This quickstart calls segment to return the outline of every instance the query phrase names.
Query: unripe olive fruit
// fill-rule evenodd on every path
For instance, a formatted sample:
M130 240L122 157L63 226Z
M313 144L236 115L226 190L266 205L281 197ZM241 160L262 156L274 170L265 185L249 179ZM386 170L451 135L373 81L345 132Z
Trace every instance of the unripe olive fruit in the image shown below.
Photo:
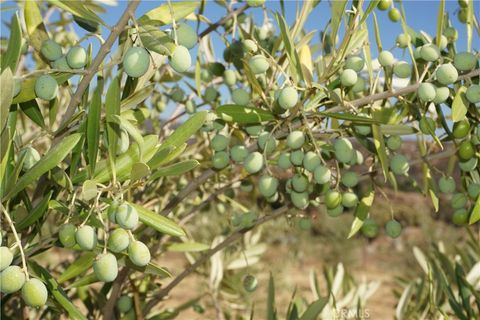
M278 97L278 102L281 108L285 109L285 110L293 108L297 103L298 101L298 94L294 87L286 87L280 90Z
M442 193L453 193L455 190L455 184L456 186L455 180L451 177L442 176L439 180L438 185L439 183L439 188Z
M277 141L273 135L269 132L263 131L258 137L257 143L260 149L266 151L267 155L271 153L276 149L277 145Z
M270 66L268 61L264 56L260 55L255 55L249 59L248 64L251 70L254 74L261 74L265 72L269 69L269 65Z
M235 85L236 81L237 81L237 77L236 76L235 71L231 70L225 70L224 74L224 78L225 84L231 87L231 86Z
M411 75L411 68L410 64L404 61L400 61L396 63L395 64L393 70L394 74L398 77L401 78L409 78Z
M420 54L421 58L426 61L432 62L438 60L440 56L440 51L438 47L436 45L432 44L426 44L421 47Z
M84 250L92 250L96 247L97 241L97 236L95 231L94 228L88 225L83 225L85 226L80 226L77 230L75 236L76 241L80 247Z
M223 169L228 166L229 162L229 157L228 153L224 151L219 151L221 152L215 152L215 153L212 158L212 166L216 169L220 170Z
M471 183L467 186L467 190L470 197L475 200L480 194L480 184L476 183Z
M13 255L9 248L7 247L2 246L1 248L0 246L0 271L2 271L8 267L9 266L10 266L13 260Z
M23 170L26 171L30 170L40 159L40 155L36 149L32 147L25 147L27 148L23 148L20 152L20 157L24 156L23 157Z
M40 307L45 305L48 298L48 292L45 284L41 281L35 278L31 278L24 284L21 291L22 297L24 301L28 306L35 307Z
M212 148L216 151L221 151L225 150L228 146L229 142L229 138L221 134L216 134L211 141L211 144Z
M385 67L389 67L393 65L394 61L394 58L392 53L388 51L383 51L379 53L378 60L381 66Z
M289 169L292 165L291 161L290 160L290 153L289 153L284 152L280 154L277 161L277 165L281 168L285 170Z
M213 102L218 98L219 94L217 90L212 86L210 86L205 89L203 97L206 102Z
M293 165L296 166L300 166L304 163L303 162L305 156L304 152L301 150L297 150L290 153L290 160Z
M451 200L451 204L454 209L459 209L465 207L465 204L466 206L468 200L466 195L462 193L457 193L453 195Z
M187 71L190 67L192 62L191 61L191 56L187 48L181 45L178 45L174 50L172 54L169 59L170 59L170 66L177 72L181 73Z
M435 132L436 124L434 120L432 118L428 117L422 117L419 122L419 127L421 132L425 134L430 134L430 132Z
M241 162L245 160L245 159L248 155L248 151L246 147L242 145L236 145L231 148L230 154L233 161L237 162Z
M184 100L184 98L185 92L179 87L174 87L170 94L171 95L171 99L176 102L180 102Z
M117 308L120 313L125 313L132 309L133 304L133 300L130 296L124 295L117 300L116 305Z
M314 169L314 179L316 183L321 184L325 184L329 182L331 178L331 171L326 167L322 165L321 165Z
M141 267L145 266L150 262L151 258L150 252L148 248L143 242L137 241L132 241L129 246L128 248L128 252L129 258L134 264Z
M331 217L336 217L340 216L343 212L344 211L344 207L342 205L338 205L337 207L329 209L327 209L327 214Z
M396 43L399 48L407 48L409 43L410 43L411 39L410 35L405 33L402 33L398 35L396 39Z
M303 132L299 131L291 131L287 137L287 144L289 148L294 149L298 149L302 147L305 142L305 136Z
M139 47L129 47L126 52L123 59L123 66L124 70L127 74L129 76L133 78L137 78L143 76L147 71L150 65L150 56L146 49Z
M390 167L393 173L397 175L404 175L408 173L409 168L409 164L405 156L401 155L396 155L391 158L390 163Z
M266 197L270 197L274 195L276 192L278 188L279 182L277 178L268 175L263 175L259 180L259 182L258 186L261 194Z
M180 23L177 28L176 31L177 40L178 44L183 46L189 49L191 49L194 47L198 40L196 31L189 25L185 23ZM173 36L173 31L171 35Z
M345 138L339 138L335 140L334 145L335 155L338 161L345 163L349 162L352 158L354 154L353 146L349 140Z
M364 59L358 56L351 56L346 60L345 64L345 68L354 70L355 72L359 72L364 69L363 68L365 64Z
M480 102L480 85L473 84L468 87L466 93L465 91L465 95L468 101L475 104Z
M342 73L340 77L341 84L346 87L348 87L352 86L357 82L358 78L357 74L354 70L350 69L345 69Z
M190 99L191 100L186 101L185 104L185 109L188 114L192 114L195 113L196 109L196 105L195 101Z
M59 239L63 246L67 248L69 248L73 247L76 243L76 228L73 224L69 223L67 223L62 225L59 229Z
M417 90L417 93L420 100L425 102L429 102L435 99L436 93L435 86L430 83L421 83Z
M258 49L258 47L256 43L253 40L249 39L244 39L242 43L243 49L247 52L251 53L255 53Z
M357 93L363 92L365 89L365 80L363 78L359 77L358 78L358 79L356 83L355 83L351 89L352 92Z
M312 151L308 151L305 155L303 161L303 166L307 171L314 172L315 169L321 164L321 160L319 156L314 152Z
M380 0L378 4L377 5L378 9L382 10L383 11L387 10L391 6L392 2L391 0Z
M469 217L469 212L464 208L463 208L456 210L453 214L452 219L453 223L457 225L464 225L468 223Z
M60 70L71 70L71 68L67 61L66 56L62 56L51 63L52 68Z
M453 126L453 130L452 132L453 136L457 139L459 139L463 138L467 136L470 130L470 125L469 121L465 120L460 120L462 121L455 122Z
M448 98L450 94L450 91L448 87L435 87L435 97L432 101L433 103L438 104L445 102Z
M400 236L402 230L402 226L401 225L398 221L394 220L391 220L387 222L385 227L387 235L392 238L396 238Z
M347 171L349 172L344 172L341 177L341 183L347 187L351 188L355 187L358 183L359 181L359 177L357 173L352 171Z
M104 254L100 254L96 259L93 264L93 269L97 279L103 282L111 282L117 278L118 272L118 266L116 257L110 253L106 253Z
M43 56L47 59L51 61L54 61L58 59L63 55L61 46L53 40L49 39L43 41L40 50Z
M387 146L389 149L394 151L399 149L401 147L402 141L401 137L397 135L391 135L387 140Z
M128 232L125 230L121 228L117 228L112 232L111 233L108 238L108 246L109 250L115 253L119 253L125 250L128 246L130 242L130 238Z
M232 91L232 99L235 104L243 106L247 105L250 101L250 96L248 92L243 89L239 88L238 88Z
M459 163L458 164L461 171L468 172L474 170L477 166L478 162L477 158L472 158L466 161L459 161Z
M75 47L70 48L66 56L66 59L69 66L73 69L77 69L82 68L86 65L87 61L87 54L86 50L82 47L78 46L73 46Z
M124 203L118 207L115 216L116 223L118 224L123 228L128 230L132 230L133 229L138 225L139 219L138 213L136 209L128 204Z
M401 19L401 15L400 11L396 8L392 8L389 12L388 15L389 19L393 22L397 22Z
M461 160L462 159L464 161L468 160L471 158L475 155L475 149L473 145L470 141L463 141L460 145L459 147L458 154Z
M377 236L379 229L378 225L373 219L369 218L366 218L361 228L362 233L367 237L369 238L373 238Z
M303 192L299 193L294 191L291 191L290 195L291 199L292 202L295 207L302 210L309 206L309 196L307 192Z
M248 292L252 292L256 290L258 283L257 279L252 275L246 275L243 280L243 285L244 289Z
M356 194L352 192L344 192L342 196L342 206L347 208L351 208L356 206L358 202L358 198Z
M459 21L464 24L467 22L468 16L468 10L467 8L463 8L461 9L460 9L457 16Z
M245 129L248 134L253 137L257 137L262 131L263 130L263 126L261 125L248 125L250 126L245 126Z
M244 192L248 192L248 193L253 191L253 184L249 181L243 180L240 185L240 189Z
M260 153L255 151L255 152L250 153L246 158L244 162L244 166L245 170L251 174L259 172L263 167L264 163L263 155Z
M466 0L459 0L457 1L460 7L463 8L467 8L468 6L468 2L470 1Z
M56 79L51 76L46 74L41 76L36 79L35 84L35 93L38 98L45 100L51 100L55 98L57 96L58 92L58 85Z
M265 2L265 0L246 0L247 4L251 7L255 7L262 6Z
M356 132L361 135L366 136L368 136L371 132L371 126L369 125L355 125L354 127Z
M436 77L437 81L444 85L448 85L454 83L458 78L458 73L456 69L452 64L448 63L449 64L444 64L438 67L436 71Z
M293 190L300 193L306 191L308 186L308 179L305 175L301 174L297 173L299 174L295 174L291 179L291 183Z
M324 199L327 209L332 209L338 207L342 202L342 195L337 191L333 190L329 190L325 195L325 199Z
M461 53L457 53L454 57L453 63L456 68L460 71L467 71L471 70L475 67L477 63L477 59L475 55L473 53L467 52L459 52Z
M0 291L5 294L9 294L17 291L21 289L25 282L25 274L22 269L18 266L9 266L0 273Z
M456 41L458 38L458 32L455 28L451 27L447 27L446 29L445 27L444 34L446 38L447 38L448 42L452 43Z

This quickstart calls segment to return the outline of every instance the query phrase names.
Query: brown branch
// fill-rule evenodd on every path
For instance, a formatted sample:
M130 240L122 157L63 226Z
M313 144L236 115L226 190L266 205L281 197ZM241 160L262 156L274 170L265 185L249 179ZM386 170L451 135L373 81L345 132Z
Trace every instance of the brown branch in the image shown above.
M117 300L120 296L123 284L129 273L129 268L124 266L119 273L112 286L111 291L110 297L105 305L102 309L103 319L114 319L113 313L115 305Z
M238 229L216 246L204 254L194 263L187 268L181 273L165 287L156 294L145 306L143 310L144 314L146 314L159 302L166 296L168 295L170 291L180 283L188 276L208 260L216 253L226 248L241 238L244 233L266 222L274 219L288 212L289 206L285 205L275 210L270 214L262 217L256 220L253 225L247 228Z
M233 11L215 23L212 24L199 34L199 38L202 38L211 32L215 30L220 26L233 17L242 13L250 6L246 5L244 6L239 8Z
M115 26L111 30L111 32L105 42L101 47L97 55L83 77L79 84L75 93L72 97L62 118L60 123L59 128L55 134L57 138L64 132L64 128L75 112L76 108L81 101L82 97L95 74L116 40L127 24L130 18L134 13L140 2L141 1L135 0L134 1L130 1L122 16Z

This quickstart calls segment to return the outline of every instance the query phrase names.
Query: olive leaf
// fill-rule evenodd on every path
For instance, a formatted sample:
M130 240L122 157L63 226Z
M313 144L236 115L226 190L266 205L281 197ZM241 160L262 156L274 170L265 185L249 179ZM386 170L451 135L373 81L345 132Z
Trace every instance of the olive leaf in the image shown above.
M235 122L241 124L253 124L271 120L275 118L273 114L266 110L258 108L230 104L228 105L223 105L217 108L216 109L217 116L228 122Z
M200 2L198 1L187 1L183 2L174 2L169 4L165 3L161 5L156 8L149 11L139 18L137 20L139 24L143 25L148 24L158 26L166 25L172 23L173 19L177 21L187 16L194 11L199 6ZM173 11L173 15L171 14Z
M185 236L185 231L176 223L170 219L163 216L147 209L142 206L129 202L127 203L135 208L138 212L140 221L145 224L162 233L178 237Z

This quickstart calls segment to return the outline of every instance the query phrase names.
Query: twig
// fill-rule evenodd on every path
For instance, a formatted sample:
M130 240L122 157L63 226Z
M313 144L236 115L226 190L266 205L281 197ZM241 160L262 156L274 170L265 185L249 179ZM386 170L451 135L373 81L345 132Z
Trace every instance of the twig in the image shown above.
M240 239L244 233L253 228L266 222L274 219L284 214L288 211L289 207L290 206L284 205L271 213L256 220L250 227L237 230L216 246L203 255L194 263L187 268L181 273L165 287L156 294L145 306L143 310L145 315L174 288L199 267L207 261L216 253L226 248L236 241Z
M115 26L111 29L111 33L105 42L101 47L97 55L83 77L79 84L75 93L72 97L67 107L67 109L60 122L59 129L55 134L57 138L61 135L66 124L74 114L76 108L81 101L82 97L90 82L104 60L106 56L110 51L112 46L128 22L129 18L135 11L140 2L141 1L133 0L135 1L130 1L125 11L120 19Z
M250 6L246 5L242 7L233 11L215 23L206 28L206 29L199 34L199 38L202 38L211 32L215 30L220 26L230 19L235 16L237 16L244 12L244 11Z
M128 267L124 267L119 273L112 286L110 297L105 305L102 310L103 318L106 319L114 319L113 314L115 304L120 295L122 287L129 272L129 268Z
M22 269L25 274L27 281L29 278L29 276L26 261L25 255L24 253L22 244L15 227L12 220L11 220L10 216L3 205L0 204L3 213L7 221L14 236L15 240L20 252L22 263Z

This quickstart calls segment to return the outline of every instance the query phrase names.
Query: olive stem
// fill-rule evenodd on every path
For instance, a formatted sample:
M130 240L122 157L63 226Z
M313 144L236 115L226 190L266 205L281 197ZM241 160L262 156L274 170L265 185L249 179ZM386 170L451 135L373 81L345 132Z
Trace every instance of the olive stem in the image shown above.
M22 263L22 269L26 277L27 281L29 280L29 276L27 267L26 260L22 244L15 227L13 222L9 214L6 210L4 206L0 204L3 213L7 221L14 236L15 240L20 252Z
M173 34L174 42L176 46L178 46L178 42L176 30L176 24L173 7L172 8L171 1L169 0L167 1L170 13L172 20L172 25L173 31L172 29Z

